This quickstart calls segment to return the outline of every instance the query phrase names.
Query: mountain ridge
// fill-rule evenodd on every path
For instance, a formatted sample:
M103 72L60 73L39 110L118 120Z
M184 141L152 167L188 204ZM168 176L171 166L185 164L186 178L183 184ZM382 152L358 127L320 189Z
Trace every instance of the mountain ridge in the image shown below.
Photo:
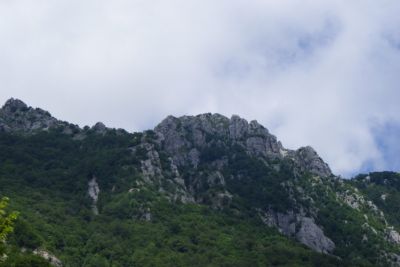
M231 119L219 114L204 113L194 116L186 116L176 117L169 115L156 126L154 130L162 135L168 135L165 129L169 127L175 127L176 130L177 125L173 125L172 121L177 121L181 124L186 122L186 127L194 127L194 129L200 136L193 136L195 144L198 145L205 142L197 138L204 138L199 129L204 130L206 134L214 134L227 136L234 140L239 140L245 138L245 134L250 136L246 141L246 145L254 155L259 154L264 156L279 157L290 156L295 158L296 154L302 154L302 157L305 161L303 165L308 165L315 174L323 176L327 176L332 175L330 168L319 156L315 150L310 146L301 147L296 150L289 150L283 147L280 141L277 141L276 137L269 133L268 129L261 125L256 120L248 121L236 115L232 115ZM7 132L32 133L36 131L46 131L52 128L64 128L63 133L74 135L80 134L84 129L76 125L56 119L47 111L37 108L32 108L19 99L9 98L0 110L0 131ZM108 129L102 122L98 122L90 128L99 133L103 133ZM228 125L228 131L224 131L223 129L213 128L218 120ZM172 140L161 136L165 141L174 142L183 142L177 139L175 135ZM189 125L194 121L194 125ZM122 128L118 130L124 131Z
M240 223L256 220L267 228L275 229L290 240L294 240L316 252L341 260L350 266L400 266L400 249L399 220L395 207L388 202L400 203L400 188L381 185L373 173L368 181L363 175L350 180L345 180L333 174L328 166L312 147L303 147L296 150L287 149L263 126L256 121L247 121L235 115L230 118L217 114L206 113L195 116L167 117L152 130L136 133L129 133L120 129L110 129L100 122L93 126L80 128L75 125L55 119L46 111L29 107L20 100L10 99L0 110L0 133L1 149L8 152L0 157L0 182L3 187L0 193L11 192L20 202L20 206L33 220L39 220L26 209L26 202L19 191L12 190L13 186L42 195L43 200L54 198L53 191L72 201L56 200L64 205L72 205L85 216L81 217L73 212L70 216L90 228L91 223L99 218L119 220L152 225L158 221L160 204L165 202L172 207L188 207L192 205L205 208L231 218L236 218ZM61 256L63 261L80 260L81 256L47 245L50 250ZM384 177L390 184L397 185L399 174L386 173ZM49 225L53 225L51 213L41 210L39 205L36 210L47 215L43 217ZM12 171L18 166L24 167L18 171ZM253 229L264 229L252 224ZM84 223L83 218L90 220Z

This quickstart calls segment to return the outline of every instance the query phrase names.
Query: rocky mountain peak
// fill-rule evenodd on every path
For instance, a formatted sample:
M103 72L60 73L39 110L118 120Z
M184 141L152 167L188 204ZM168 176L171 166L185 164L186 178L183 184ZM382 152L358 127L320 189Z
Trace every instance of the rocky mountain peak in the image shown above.
M301 204L297 206L294 192L298 189L294 185L303 174L308 173L314 176L328 177L332 175L329 167L318 155L314 149L308 146L295 150L285 149L275 136L270 133L265 127L254 120L249 122L237 115L233 115L230 119L222 115L207 113L194 116L185 116L179 117L169 116L165 119L154 129L160 145L159 150L165 152L174 168L186 194L184 198L201 204L208 203L215 208L222 209L232 202L234 196L249 193L253 199L263 199L264 192L256 197L259 184L247 192L241 186L237 187L233 185L243 183L248 185L254 179L258 179L258 175L253 176L246 171L242 172L226 171L240 167L241 159L247 158L248 165L259 163L249 168L259 168L260 173L273 169L275 173L268 178L273 180L272 176L279 176L281 170L290 165L292 174L281 181L276 183L275 190L285 192L280 201L290 203L297 211L290 211L282 209L283 213L272 211L259 214L266 224L281 229L283 234L295 238L300 242L316 251L324 253L331 253L335 247L335 243L326 235L313 216L313 210ZM162 176L163 170L157 151L149 151L147 160L142 162L142 169L149 181L156 180L156 176ZM257 201L251 204L256 208L272 210L280 205L272 203L271 199L262 204ZM171 199L179 199L177 193ZM167 192L168 188L164 188L160 191ZM177 183L178 179L174 177L173 182Z
M97 133L101 134L105 134L107 130L107 128L104 123L100 122L97 122L91 129L95 131Z
M303 167L304 169L302 170L311 170L311 173L322 177L331 176L332 174L330 168L310 145L305 147L302 147L297 150L295 158L299 165Z
M233 115L231 118L229 126L230 137L236 140L242 138L246 133L247 135L249 124L248 126L248 122L244 119L241 118L237 115Z
M3 111L9 113L13 113L17 111L26 111L28 110L28 106L22 101L18 99L10 98L10 99L6 101L6 102L2 108Z
M250 121L250 123L246 120L242 118L237 115L233 115L230 120L229 131L230 129L230 137L237 140L245 137L250 135L267 136L272 137L272 136L266 128L260 124L255 120Z
M187 155L191 155L192 161L198 162L197 158L201 150L207 148L212 148L218 146L227 146L233 144L241 145L251 155L267 157L283 157L280 153L282 146L277 140L275 136L271 135L268 130L256 121L251 121L250 123L246 120L236 115L232 115L231 119L219 114L206 113L195 116L186 116L178 117L169 116L160 123L154 130L161 137L165 149L173 155L175 162L179 165L186 165L187 161Z
M75 126L73 127L69 123L60 121L51 116L52 115L48 112L39 108L33 108L29 106L22 101L18 99L10 98L12 99L7 100L3 107L0 110L0 132L9 132L30 133L38 131L47 130L51 128L60 127L76 128ZM65 129L70 133L73 129Z
M205 149L213 149L221 146L226 147L233 144L241 146L250 155L267 159L281 159L288 157L294 161L299 171L306 172L323 177L329 176L333 175L328 165L323 161L312 147L303 147L297 150L293 150L285 149L275 136L270 133L267 128L260 124L255 119L249 122L237 115L233 115L230 119L220 114L215 114L207 113L194 116L185 116L179 117L169 116L160 123L154 130L161 139L164 149L170 154L174 161L178 166L189 165L197 166L199 162L201 151Z
M228 139L232 141L245 140L249 137L253 137L255 136L274 139L276 142L276 137L270 134L266 128L254 120L249 123L248 121L234 114L231 119L219 114L206 113L195 116L185 116L179 117L169 116L165 119L157 126L155 127L155 131L160 133L168 137L173 132L178 132L181 134L193 134L200 138L200 132L204 134L211 134L215 137ZM198 144L204 143L195 138L195 143Z
M294 161L302 173L306 171L319 176L328 176L332 175L330 168L318 155L312 147L304 147L295 151L286 149L282 145L266 128L255 120L249 122L237 115L228 118L220 114L205 113L194 116L183 116L179 117L169 116L159 124L154 129L163 148L171 157L177 166L186 166L190 165L195 167L199 164L202 151L235 145L242 147L249 155L269 159L281 159L288 157ZM62 127L65 134L73 134L80 131L79 127L56 119L48 112L39 108L32 108L19 99L10 98L0 110L0 132L9 132L30 133ZM100 122L95 124L92 128L96 133L104 134L108 128Z

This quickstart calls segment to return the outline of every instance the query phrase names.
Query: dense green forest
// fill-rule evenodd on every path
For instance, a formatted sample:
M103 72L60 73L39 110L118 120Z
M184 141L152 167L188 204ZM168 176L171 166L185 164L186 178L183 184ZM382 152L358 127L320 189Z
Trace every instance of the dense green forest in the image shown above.
M28 107L20 100L10 100L0 111L0 196L3 200L0 206L0 266L20 267L27 266L103 267L158 266L390 266L400 266L400 219L397 207L400 202L400 174L388 172L360 175L348 181L332 174L329 168L312 148L308 147L292 150L285 149L265 128L254 121L248 122L236 116L229 119L218 114L204 114L196 116L168 117L153 130L137 133L107 128L101 124L83 128L53 119L48 112Z
M334 258L316 253L282 236L275 230L267 227L257 218L253 218L246 214L236 214L234 210L218 211L203 205L195 204L171 203L165 198L150 188L144 188L140 191L128 192L129 188L134 187L140 175L137 171L138 159L131 156L127 148L134 144L140 134L128 134L118 135L115 131L103 136L88 132L89 137L82 141L73 140L68 136L55 131L28 136L0 134L0 162L1 195L12 196L10 210L18 210L21 214L16 222L14 232L9 237L7 242L10 253L4 266L46 266L43 260L28 253L38 248L46 249L53 253L67 266L258 266L337 266L339 261ZM103 191L99 203L101 213L97 217L92 213L90 200L87 195L87 182L94 173L98 178ZM151 221L141 218L144 209L151 210ZM18 252L23 247L23 253Z

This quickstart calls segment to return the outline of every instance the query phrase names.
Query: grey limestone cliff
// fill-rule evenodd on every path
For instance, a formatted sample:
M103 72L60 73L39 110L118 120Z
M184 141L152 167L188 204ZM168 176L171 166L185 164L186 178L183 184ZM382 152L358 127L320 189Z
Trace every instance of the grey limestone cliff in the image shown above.
M312 217L308 217L303 213L296 213L292 211L288 211L287 213L281 213L270 210L260 214L263 221L269 226L278 228L280 232L287 236L292 237L299 241L301 243L316 251L323 253L332 253L335 248L334 242L328 237L324 233L321 227L317 225Z
M65 133L70 134L77 130L78 127L69 123L60 121L52 117L50 113L39 108L33 108L28 106L20 100L11 98L5 104L0 110L0 132L7 132L32 133L38 131L44 131L48 130L52 128L62 127Z
M281 159L287 157L293 160L300 172L309 172L312 174L323 177L332 175L330 168L319 156L314 149L308 146L295 150L285 149L275 136L270 133L266 128L254 120L249 122L235 114L229 119L219 114L212 114L208 113L195 116L185 116L178 118L169 116L160 123L154 130L158 135L165 150L172 155L175 164L179 166L188 165L188 164L194 167L198 166L200 150L206 148L212 148L221 144L226 145L236 144L244 148L249 155L270 159Z

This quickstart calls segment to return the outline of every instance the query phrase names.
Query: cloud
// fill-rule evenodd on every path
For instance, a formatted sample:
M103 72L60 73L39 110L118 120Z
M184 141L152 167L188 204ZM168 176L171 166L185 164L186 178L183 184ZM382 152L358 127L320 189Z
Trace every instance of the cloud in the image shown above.
M393 147L399 147L395 137L386 142L385 131L376 130L390 124L392 129L399 129L400 121L399 91L400 49L400 4L397 0L335 1L288 0L276 1L253 0L189 1L134 0L50 1L6 0L0 2L0 99L4 102L8 97L18 97L30 104L48 109L57 117L84 125L101 120L110 126L138 130L152 127L168 114L180 115L207 112L217 112L227 115L238 114L249 119L256 119L265 125L290 149L312 144L337 174L349 175L361 170L386 168L398 170L399 155Z

